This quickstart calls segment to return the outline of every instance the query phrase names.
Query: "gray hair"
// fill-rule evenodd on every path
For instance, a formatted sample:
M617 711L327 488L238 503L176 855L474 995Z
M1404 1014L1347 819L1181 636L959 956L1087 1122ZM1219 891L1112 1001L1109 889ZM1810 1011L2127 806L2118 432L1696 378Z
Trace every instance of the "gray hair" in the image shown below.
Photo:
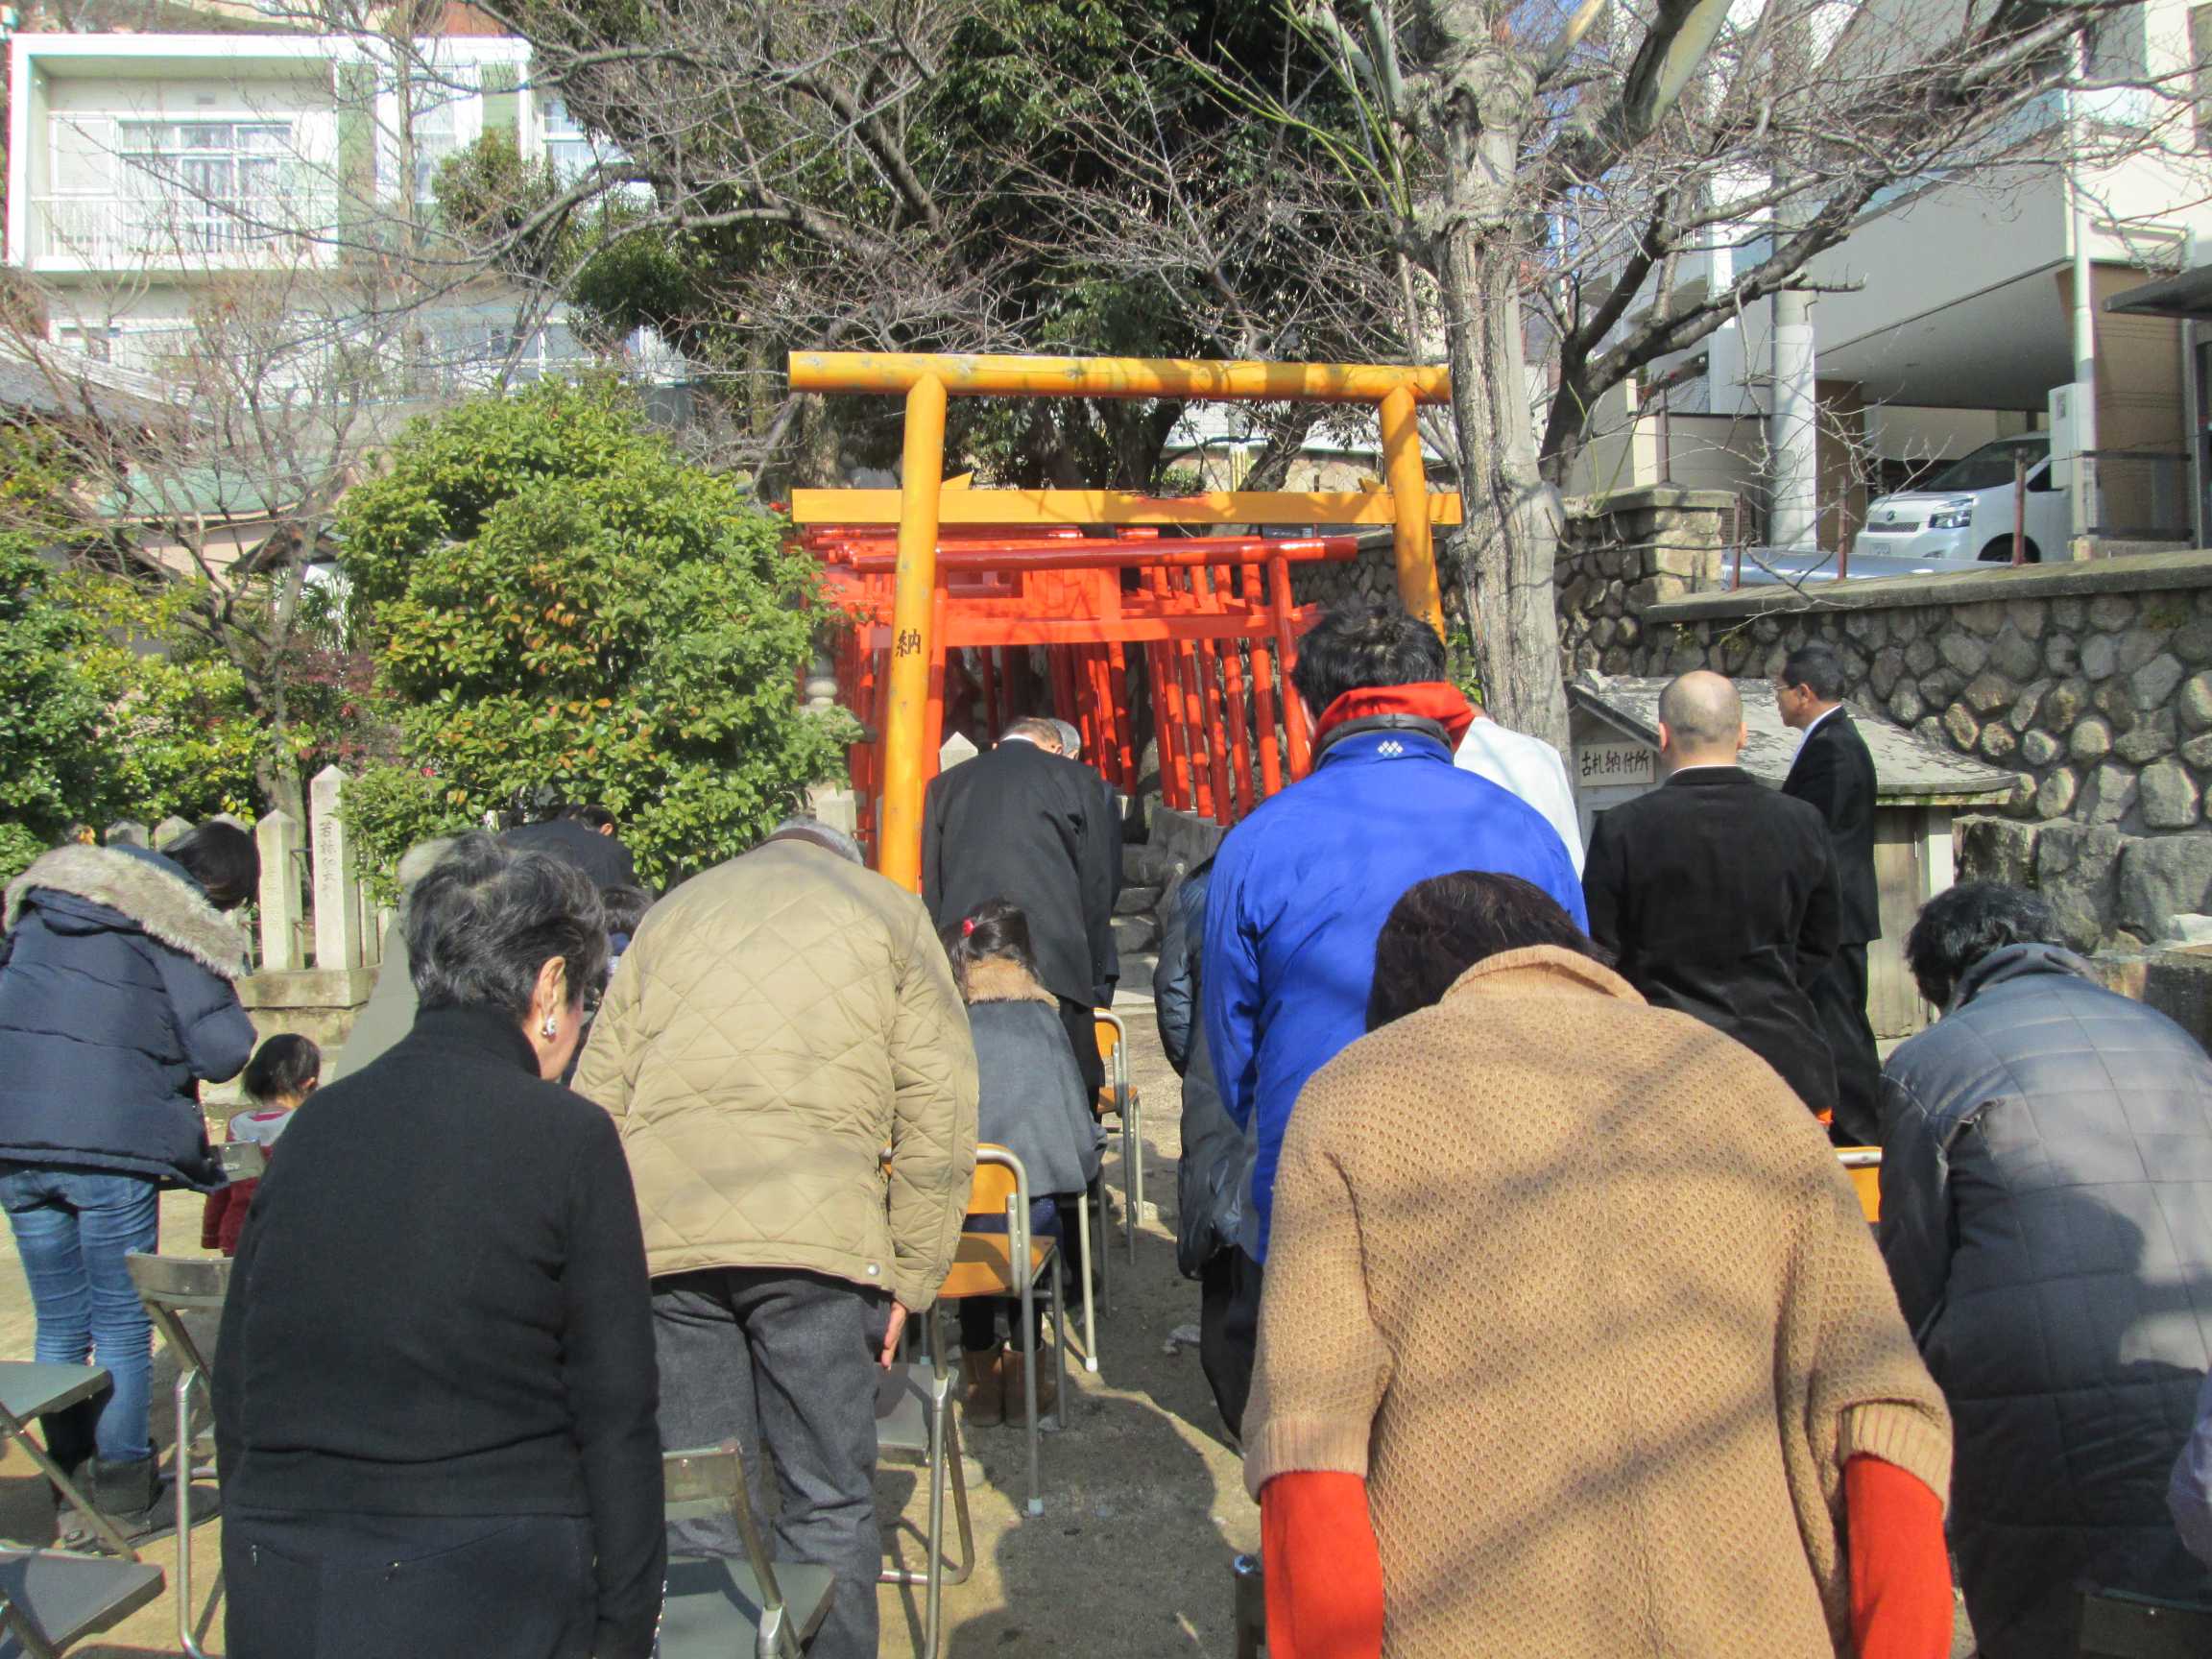
M1051 722L1059 733L1061 753L1069 758L1080 758L1083 745L1080 731L1076 726L1067 721L1055 718Z
M854 864L865 867L865 855L860 846L851 835L810 815L795 814L782 820L770 834L768 841L802 840L810 842Z
M481 830L463 834L409 892L405 928L411 976L421 1007L488 1006L519 1021L526 1016L541 966L549 957L563 958L572 998L604 978L608 950L605 920L597 889L577 867L545 854L507 847Z
M1062 747L1063 739L1059 723L1049 717L1028 716L1015 721L1005 729L1001 740L1028 741L1057 751Z
M412 889L437 865L455 845L455 837L440 836L424 840L410 847L399 858L396 872L397 881L402 892Z

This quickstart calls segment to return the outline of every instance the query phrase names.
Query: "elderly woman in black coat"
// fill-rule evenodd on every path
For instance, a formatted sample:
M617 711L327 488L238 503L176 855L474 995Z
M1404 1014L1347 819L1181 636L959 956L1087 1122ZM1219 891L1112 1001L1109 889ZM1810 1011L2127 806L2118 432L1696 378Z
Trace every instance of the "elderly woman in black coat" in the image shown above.
M249 1060L255 1035L233 986L246 966L247 939L228 915L255 890L259 862L252 838L233 825L211 820L156 854L131 847L63 846L39 857L8 890L0 955L0 1190L37 1313L36 1358L53 1363L99 1362L111 1377L111 1393L43 1421L49 1452L71 1474L91 1461L90 1499L131 1534L158 1526L156 1464L149 1431L150 1325L126 1269L126 1255L157 1248L159 1190L169 1184L208 1191L224 1182L207 1139L196 1084L235 1075Z
M508 849L480 833L463 837L411 893L405 931L420 1008L409 1035L367 1067L318 1092L289 1124L241 1238L214 1382L230 1659L331 1659L371 1653L435 1659L643 1659L652 1647L664 1564L657 1385L645 1258L630 1173L611 1118L557 1083L584 1026L583 992L600 982L608 945L597 892L578 870L543 854Z

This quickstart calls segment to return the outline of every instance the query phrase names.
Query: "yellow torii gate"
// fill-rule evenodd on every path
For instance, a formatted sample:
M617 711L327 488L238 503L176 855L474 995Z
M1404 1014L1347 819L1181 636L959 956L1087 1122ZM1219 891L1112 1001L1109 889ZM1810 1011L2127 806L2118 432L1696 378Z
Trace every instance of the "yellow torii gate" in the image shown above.
M1417 424L1417 406L1449 400L1450 373L1442 367L885 353L793 352L787 373L794 392L902 394L906 401L900 491L804 490L793 492L792 516L798 524L898 522L897 561L878 847L881 873L912 890L920 890L925 728L938 537L942 524L1256 525L1391 523L1400 600L1443 631L1431 525L1460 521L1458 496L1429 493ZM1171 499L1105 491L944 491L944 416L951 395L1240 401L1367 402L1377 405L1389 493L1218 493Z

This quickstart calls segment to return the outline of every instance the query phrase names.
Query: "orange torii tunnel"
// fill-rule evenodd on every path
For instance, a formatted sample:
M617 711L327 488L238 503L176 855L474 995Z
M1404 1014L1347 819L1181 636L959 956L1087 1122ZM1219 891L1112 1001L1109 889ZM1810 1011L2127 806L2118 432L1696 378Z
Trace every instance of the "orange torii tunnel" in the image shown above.
M1457 496L1429 493L1416 420L1418 404L1449 397L1447 371L1432 367L802 352L789 359L793 390L905 396L901 490L798 490L791 505L804 543L823 561L830 596L854 622L838 662L841 689L878 738L855 746L851 763L866 833L882 873L918 891L923 791L938 758L953 683L992 733L1026 706L1031 649L1042 647L1050 704L1075 722L1107 780L1134 793L1142 751L1131 679L1144 681L1166 804L1229 824L1306 770L1309 734L1287 678L1299 637L1319 613L1293 601L1292 566L1355 557L1355 536L1263 536L1264 528L1390 525L1401 601L1441 626L1431 524L1459 522ZM943 480L945 410L949 395L1375 402L1389 491L1229 493L1166 498L1091 490L975 490Z

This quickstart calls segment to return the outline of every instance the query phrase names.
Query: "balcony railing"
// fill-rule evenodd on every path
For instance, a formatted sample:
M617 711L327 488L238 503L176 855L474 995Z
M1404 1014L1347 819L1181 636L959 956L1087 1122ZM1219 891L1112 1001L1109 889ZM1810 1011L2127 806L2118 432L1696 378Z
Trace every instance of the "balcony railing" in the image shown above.
M232 269L301 261L324 245L332 217L328 204L310 193L292 193L229 200L182 196L66 195L36 198L33 202L31 260L36 267L120 270L152 263L169 267L213 266Z

